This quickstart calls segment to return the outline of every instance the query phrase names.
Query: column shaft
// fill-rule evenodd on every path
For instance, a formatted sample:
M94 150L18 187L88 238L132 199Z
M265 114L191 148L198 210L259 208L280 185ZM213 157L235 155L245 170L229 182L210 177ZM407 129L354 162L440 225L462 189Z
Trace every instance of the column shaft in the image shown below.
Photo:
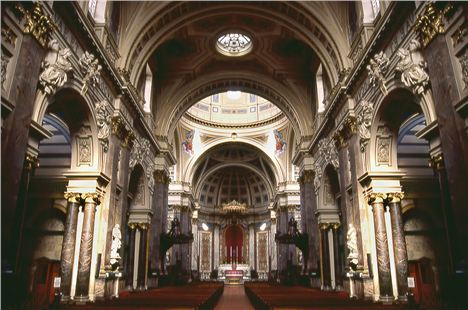
M407 297L408 287L407 283L408 269L408 261L406 244L404 232L404 229L401 211L401 198L396 194L392 196L392 200L389 202L389 206L391 218L393 245L395 260L396 273L398 292L398 299L401 301L407 301Z
M334 254L335 276L336 290L338 290L342 289L343 285L342 274L343 273L342 269L342 265L340 259L341 255L342 255L339 243L339 228L340 226L334 223L332 227L333 237Z
M67 198L67 210L65 228L62 246L61 257L61 282L62 300L65 301L69 300L71 287L72 275L76 242L77 223L80 200L79 194L71 193L67 193L65 197Z
M135 241L136 233L136 227L132 224L131 223L128 227L129 235L129 241L126 266L126 279L125 284L128 290L134 289L133 288L134 266Z
M87 194L85 200L84 209L83 230L82 228L80 251L78 266L78 271L76 289L76 296L80 301L84 301L88 299L91 263L93 244L93 240L96 205L97 196L93 194Z
M146 288L146 279L147 257L147 236L148 228L146 224L142 224L140 228L140 241L138 267L138 272L137 285L139 290L145 290Z
M373 198L372 204L374 223L376 247L376 251L378 264L378 268L380 291L380 300L387 302L393 300L392 291L392 287L389 255L388 244L385 221L383 196L378 195Z
M322 265L322 282L323 286L322 289L326 290L330 290L331 286L331 280L330 261L330 257L328 237L328 225L322 225L320 228L320 233L322 248L322 255L321 259Z

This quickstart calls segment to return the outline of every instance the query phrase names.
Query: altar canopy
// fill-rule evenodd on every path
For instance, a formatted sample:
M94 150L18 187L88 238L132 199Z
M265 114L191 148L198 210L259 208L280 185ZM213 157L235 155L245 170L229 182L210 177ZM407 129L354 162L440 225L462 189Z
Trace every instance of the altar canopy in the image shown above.
M243 236L243 229L238 225L231 225L226 228L225 236L226 244L226 251L227 261L230 263L238 263L242 262L242 258Z

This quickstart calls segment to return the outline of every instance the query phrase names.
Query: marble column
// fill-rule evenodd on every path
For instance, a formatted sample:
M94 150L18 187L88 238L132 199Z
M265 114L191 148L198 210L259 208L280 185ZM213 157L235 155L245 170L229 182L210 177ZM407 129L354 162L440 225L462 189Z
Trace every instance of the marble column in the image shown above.
M125 283L127 290L133 290L134 267L135 251L136 226L136 225L132 223L128 225L129 238L128 253L126 265L126 278Z
M403 197L403 193L393 193L388 195L388 201L391 218L393 248L395 259L395 263L398 293L398 300L402 302L407 302L408 285L407 283L408 269L408 260L405 236L401 208L401 200Z
M61 300L65 302L70 300L70 294L72 277L72 273L74 261L76 235L78 215L81 198L80 194L76 193L66 193L65 197L67 200L67 210L64 234L62 246L60 267L61 279L61 288L62 296Z
M147 242L148 226L145 222L139 225L140 235L139 257L138 262L137 290L146 290L146 281L147 259Z
M390 262L386 229L385 218L384 201L388 195L380 193L372 193L369 200L372 206L375 234L376 250L380 291L380 301L387 302L391 302L393 299L392 283L391 279Z
M328 236L329 224L323 223L320 226L321 251L321 261L322 283L322 290L331 290L331 281L330 260L330 256Z
M342 265L340 261L340 258L342 254L341 252L340 254L339 235L340 223L335 223L331 225L333 236L334 256L335 278L335 284L336 282L335 290L342 290L343 286L343 282L342 275L343 274Z
M89 300L89 286L92 254L93 244L94 227L96 207L99 201L99 196L95 193L88 193L81 195L84 199L84 215L79 256L78 269L75 299L79 302L84 302Z
M251 269L256 269L255 266L255 256L254 252L256 251L254 243L255 234L254 233L254 224L249 224L248 228L249 238L249 264Z
M288 252L288 245L282 244L278 244L278 271L280 276L284 273L285 273L287 268ZM280 234L286 234L287 232L288 219L287 216L287 207L285 206L279 206L277 215L278 217L278 229Z
M213 268L211 269L216 269L219 267L220 261L220 229L219 224L215 223L214 225L213 223L213 229L214 233L213 237L214 243L214 249L213 247L214 257Z
M41 68L41 63L44 58L46 49L42 48L33 35L26 34L17 40L21 45L15 66L15 74L10 87L11 91L8 98L11 103L15 103L15 107L11 114L5 119L2 125L1 150L1 165L2 169L1 178L1 196L2 214L1 218L2 240L10 240L12 232L14 228L14 220L19 194L21 178L26 154L30 128L38 84L30 81L37 81ZM12 253L11 249L8 249L8 242L2 242L2 260L12 257L6 253ZM14 262L10 261L6 263L13 264Z
M22 267L26 267L26 264L30 264L30 260L25 260L21 257L22 251L22 245L24 229L24 221L28 207L28 200L30 180L34 170L39 165L37 157L26 153L20 185L20 189L17 208L15 213L14 222L14 230L12 238L9 240L10 244L9 248L13 257L11 259L13 269L16 274L22 278L27 277L22 271Z

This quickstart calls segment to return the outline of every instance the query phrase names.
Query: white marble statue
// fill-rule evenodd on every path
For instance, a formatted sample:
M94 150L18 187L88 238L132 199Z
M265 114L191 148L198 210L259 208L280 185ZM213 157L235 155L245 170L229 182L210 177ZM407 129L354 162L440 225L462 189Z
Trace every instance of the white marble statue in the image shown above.
M420 45L419 41L413 39L409 44L409 48L406 49L402 48L398 49L397 55L400 59L395 69L396 71L401 72L401 80L404 85L412 89L414 93L419 95L422 94L428 85L429 81L429 77L426 71L427 64L423 59L422 55L420 51Z
M113 265L117 263L121 258L118 252L118 251L121 247L121 238L122 238L119 224L116 224L113 229L112 232L112 241L111 248L110 261L111 265Z
M351 269L355 270L358 263L358 257L357 240L357 236L356 231L353 225L349 224L348 228L347 237L347 245L349 252L349 254L347 258L349 262Z
M51 40L48 45L49 49L49 53L46 58L41 65L42 71L39 77L39 83L43 88L45 93L49 94L49 95L54 93L56 89L62 86L67 82L68 78L68 72L73 69L71 64L69 58L72 54L69 48L60 49L59 44L56 40Z

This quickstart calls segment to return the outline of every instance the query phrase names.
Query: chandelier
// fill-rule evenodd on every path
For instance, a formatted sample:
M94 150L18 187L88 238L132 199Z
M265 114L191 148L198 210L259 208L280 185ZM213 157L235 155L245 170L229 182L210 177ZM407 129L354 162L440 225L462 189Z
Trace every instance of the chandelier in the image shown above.
M247 207L245 203L241 203L235 200L231 201L232 202L222 204L221 211L222 213L229 214L242 214L246 212L247 211Z

